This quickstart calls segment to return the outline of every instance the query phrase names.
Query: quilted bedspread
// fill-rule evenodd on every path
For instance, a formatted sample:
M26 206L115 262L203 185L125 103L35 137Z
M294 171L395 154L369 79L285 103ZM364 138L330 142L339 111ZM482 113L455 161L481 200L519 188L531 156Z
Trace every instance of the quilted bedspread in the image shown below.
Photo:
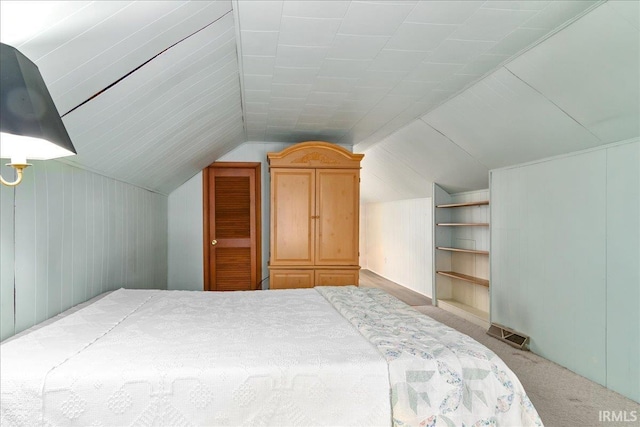
M349 425L390 425L389 385L387 363L377 350L314 289L295 290L227 293L144 290L119 290L82 309L47 326L0 345L0 425L5 426L38 426L42 425L107 426L151 425L182 426L193 425L274 426Z
M536 426L543 425L517 378L497 355L472 339L420 313L380 290L354 287L322 287L310 289L228 293L121 289L47 326L0 345L0 425L5 426L113 426L148 425L257 426L377 425L464 426Z
M394 426L541 426L542 422L516 376L496 354L475 340L420 313L393 297L378 289L348 287L344 288L315 288L371 342L375 345L388 362L391 391L393 422Z

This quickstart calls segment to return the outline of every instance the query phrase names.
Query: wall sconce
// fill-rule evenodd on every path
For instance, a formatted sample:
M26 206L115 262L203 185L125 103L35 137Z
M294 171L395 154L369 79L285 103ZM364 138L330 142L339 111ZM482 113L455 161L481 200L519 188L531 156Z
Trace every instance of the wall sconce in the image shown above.
M16 180L12 182L5 181L0 175L1 184L11 186L19 185L23 176L23 169L29 166L27 159L44 160L77 154L74 147L37 66L25 56L13 47L0 43L0 90L1 94L0 113L0 158L8 158L12 161L7 165L16 169Z

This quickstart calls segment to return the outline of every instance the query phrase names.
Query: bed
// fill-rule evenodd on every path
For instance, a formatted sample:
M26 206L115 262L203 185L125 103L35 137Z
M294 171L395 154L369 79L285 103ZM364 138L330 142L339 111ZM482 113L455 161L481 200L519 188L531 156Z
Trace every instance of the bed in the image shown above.
M120 289L50 324L0 345L0 423L4 426L67 425L95 426L162 425L170 426L213 425L262 425L463 426L541 426L540 419L516 376L493 352L470 338L422 314L380 290L350 286L232 293Z

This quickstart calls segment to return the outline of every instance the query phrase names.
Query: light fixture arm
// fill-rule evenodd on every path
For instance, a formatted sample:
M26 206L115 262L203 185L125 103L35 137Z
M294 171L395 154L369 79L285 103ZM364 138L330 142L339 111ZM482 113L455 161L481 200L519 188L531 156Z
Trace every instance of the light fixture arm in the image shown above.
M10 163L6 166L10 166L16 169L16 180L12 182L6 181L0 174L0 181L3 185L10 186L16 186L22 181L23 177L23 170L32 164L20 163Z

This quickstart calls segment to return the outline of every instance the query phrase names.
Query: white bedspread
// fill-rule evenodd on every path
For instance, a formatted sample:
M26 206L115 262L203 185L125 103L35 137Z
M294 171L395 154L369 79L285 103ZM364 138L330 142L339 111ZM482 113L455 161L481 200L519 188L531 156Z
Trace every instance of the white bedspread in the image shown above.
M0 346L0 423L4 426L69 425L86 426L170 425L288 425L389 425L391 419L387 363L378 351L314 289L225 293L139 290L118 290L89 306L46 327Z

